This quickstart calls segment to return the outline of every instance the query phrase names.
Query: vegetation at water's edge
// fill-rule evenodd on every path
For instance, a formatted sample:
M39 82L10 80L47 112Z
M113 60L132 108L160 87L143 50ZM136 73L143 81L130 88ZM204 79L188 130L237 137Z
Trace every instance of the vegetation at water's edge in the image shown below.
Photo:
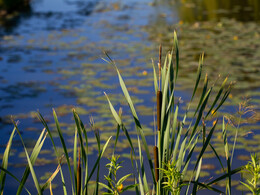
M95 130L94 121L90 123L95 134L95 138L98 145L98 156L92 169L89 168L89 150L88 146L89 136L85 127L75 110L73 112L75 123L75 129L73 142L74 146L71 158L55 110L53 115L63 151L63 156L58 153L53 134L44 118L39 112L38 116L44 127L29 157L29 155L17 124L13 120L14 128L3 156L0 178L1 184L1 194L4 190L6 173L18 182L17 194L21 193L24 188L30 194L29 190L24 187L30 172L39 195L49 188L52 195L52 181L59 173L63 186L64 195L68 193L77 194L97 194L102 190L108 191L104 194L119 194L134 187L136 194L179 194L183 192L195 194L202 189L206 189L220 193L225 193L214 184L225 179L226 194L232 194L232 175L239 173L243 170L252 173L252 177L241 183L255 194L259 193L259 159L255 157L245 166L232 169L232 163L236 141L236 137L230 147L227 135L227 123L224 117L220 125L225 157L224 161L216 150L212 141L213 134L218 127L219 119L215 119L216 114L227 98L231 90L231 83L227 85L228 77L223 81L217 90L217 80L213 85L209 85L208 77L206 74L202 86L202 90L199 94L198 87L201 83L203 62L203 54L201 55L197 72L193 93L184 115L179 114L181 99L175 100L175 88L177 84L179 68L179 53L177 37L174 33L174 48L166 54L164 64L162 61L161 48L160 46L158 69L153 64L155 93L157 100L157 108L156 143L151 151L146 139L142 125L123 79L119 71L115 66L121 87L132 114L137 132L137 147L133 142L133 137L130 136L122 117L122 111L117 112L111 102L108 95L106 95L112 114L117 124L117 131L111 159L107 166L110 172L105 176L106 184L100 182L100 161L111 140L110 136L102 147L99 131ZM50 137L57 159L57 168L45 184L40 185L34 169L34 165L47 136ZM8 171L8 159L15 131L17 132L23 144L28 164L21 180ZM131 149L131 161L134 172L117 179L117 171L121 166L115 151L117 145L120 129L125 135ZM222 173L216 178L202 182L200 177L204 156L206 150L212 150L222 169ZM68 166L70 181L65 183L63 171L65 162ZM96 182L94 190L90 192L88 187L94 174L96 174ZM127 186L123 183L130 176L134 178L133 184ZM197 95L199 99L194 110L189 106L194 102ZM147 174L152 174L152 181L147 181ZM107 55L109 63L115 65L115 62ZM144 159L148 160L148 166L144 166ZM190 161L196 156L195 164ZM237 136L239 124L236 129ZM187 120L190 115L192 120Z
M15 12L19 12L24 10L28 10L30 7L30 0L0 0L0 19L5 18L11 18L18 14Z

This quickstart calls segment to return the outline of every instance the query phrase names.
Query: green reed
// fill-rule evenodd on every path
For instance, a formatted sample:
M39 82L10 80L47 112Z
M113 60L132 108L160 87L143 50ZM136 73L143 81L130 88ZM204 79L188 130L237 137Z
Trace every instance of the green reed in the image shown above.
M217 125L218 119L214 121L212 126L208 128L205 124L208 120L209 116L213 116L223 104L229 95L231 88L231 83L227 85L227 78L223 81L216 94L213 94L214 84L210 87L207 75L205 76L203 84L203 91L199 94L200 99L195 110L190 109L190 106L198 92L198 87L201 81L204 53L200 57L196 79L192 96L185 111L185 113L180 121L179 106L180 98L175 104L175 92L177 83L179 68L179 53L178 42L176 33L174 33L174 44L173 48L165 57L163 66L161 57L162 49L160 45L159 53L158 74L155 65L153 64L155 94L157 98L157 142L154 148L154 159L152 159L146 140L141 123L135 110L135 108L122 77L113 60L107 55L110 62L115 65L121 87L132 114L136 127L138 138L141 137L142 143L144 147L149 164L149 169L153 178L153 192L149 188L146 179L146 172L141 169L143 162L137 163L135 167L138 172L138 193L143 194L155 193L158 194L167 194L172 191L175 194L179 194L183 186L189 185L185 190L187 195L189 193L195 194L200 189L209 189L221 193L221 191L213 187L213 183L222 179L229 178L228 188L231 193L231 175L240 171L242 167L232 170L230 168L230 159L227 159L228 172L211 182L207 183L200 183L199 178L204 152L208 147L212 149L221 164L219 156L210 142ZM106 94L110 107L111 111L117 123L123 130L128 140L133 152L133 159L137 162L137 157L127 130L124 124L111 103L108 96ZM172 182L167 175L169 168L174 169L173 174L181 175L175 184L179 189L174 192L168 187ZM196 155L193 150L197 147L201 147L199 154L194 165L189 164L193 155ZM188 168L193 170L189 180L184 180L182 175L186 175ZM192 113L192 121L186 121L188 114ZM198 146L199 140L202 140L202 146ZM143 158L142 154L139 147L139 156ZM213 98L212 102L208 101Z

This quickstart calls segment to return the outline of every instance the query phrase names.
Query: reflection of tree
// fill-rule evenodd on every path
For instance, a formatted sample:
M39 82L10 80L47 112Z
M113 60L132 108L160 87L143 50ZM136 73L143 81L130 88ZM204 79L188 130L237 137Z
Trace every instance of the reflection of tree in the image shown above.
M4 33L1 31L9 32L20 23L21 18L23 18L30 17L31 13L31 11L30 0L0 0L0 27L5 27L0 29L0 34Z
M192 22L210 20L218 20L224 17L234 18L239 21L250 21L254 20L256 21L260 20L260 0L244 0L240 1L236 0L175 0L174 3L177 8L180 19L186 22Z

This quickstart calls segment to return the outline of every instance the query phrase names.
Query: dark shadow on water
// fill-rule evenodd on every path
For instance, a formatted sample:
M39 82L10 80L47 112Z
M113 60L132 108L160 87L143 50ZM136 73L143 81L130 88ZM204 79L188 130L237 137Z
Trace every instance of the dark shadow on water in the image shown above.
M18 27L21 23L23 21L29 19L32 15L32 8L33 7L29 6L19 12L16 12L9 15L10 16L0 18L0 36L4 34L8 34L12 33L14 29Z

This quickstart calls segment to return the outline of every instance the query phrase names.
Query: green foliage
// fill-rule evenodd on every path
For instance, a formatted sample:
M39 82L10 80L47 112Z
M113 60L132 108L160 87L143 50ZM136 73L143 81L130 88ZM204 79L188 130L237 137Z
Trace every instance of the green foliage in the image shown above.
M113 195L118 195L129 189L133 188L137 185L136 184L125 186L124 187L123 183L126 179L132 175L133 174L128 174L124 176L119 179L117 179L117 171L123 167L119 165L123 162L118 162L118 160L120 156L112 156L112 158L108 159L111 161L105 166L109 169L109 173L106 177L105 175L105 179L108 183L108 185L102 183L98 183L102 186L109 191L102 194Z
M163 173L165 182L161 183L163 184L163 188L167 189L170 192L175 195L176 195L180 194L181 188L187 184L181 184L181 181L183 176L180 172L176 167L176 162L170 162L170 161L166 164L164 169L160 169L162 172Z
M189 193L189 186L193 185L192 193L195 194L200 189L206 188L221 193L221 191L212 187L212 183L204 184L199 182L200 174L204 153L209 146L213 150L216 157L220 160L219 156L211 143L211 139L216 127L218 120L215 120L208 131L206 125L207 119L212 120L215 114L223 104L229 95L231 88L231 83L227 85L227 77L221 84L219 89L215 90L215 84L209 87L207 74L205 77L201 94L195 110L190 109L190 105L194 102L195 97L198 91L202 74L203 61L204 55L200 57L196 80L192 96L184 115L181 121L179 121L179 107L180 99L175 105L175 86L176 88L179 69L179 53L177 35L174 31L174 47L165 57L164 65L161 64L161 46L159 50L158 77L156 69L153 63L154 81L154 86L157 97L157 135L156 152L154 161L156 166L154 168L151 157L141 123L139 120L135 107L122 77L113 60L106 54L111 64L115 65L121 87L132 114L133 119L135 123L137 131L138 145L140 145L139 138L140 135L149 163L149 169L153 177L153 188L157 194L179 193L184 183L188 185L186 189L186 194ZM135 166L132 167L138 171L139 190L141 194L150 194L143 186L147 186L145 171L142 160L139 162L134 154ZM134 151L133 145L123 122L116 112L107 95L110 108L113 115L118 124L125 133L132 149ZM230 160L228 160L228 173L220 176L214 181L222 180L229 177L229 187L231 187L231 176L241 170L241 167L231 171ZM203 143L198 156L194 165L190 165L190 160L195 153L194 150L198 145L200 139ZM193 173L190 176L190 180L186 181L182 179L181 175L186 175L187 171L192 166ZM168 169L170 168L175 172L171 173L178 178L172 177L164 177L169 174ZM187 122L186 120L190 112L193 117ZM142 153L139 148L139 158L143 159ZM157 172L159 169L159 175L157 178ZM172 164L167 164L170 162L175 162Z
M251 162L250 160L246 166L245 164L245 167L244 172L249 173L250 177L250 178L246 180L246 183L242 182L241 182L247 189L251 191L253 195L259 195L260 193L260 161L259 156L258 158L256 154L252 155L251 156Z

